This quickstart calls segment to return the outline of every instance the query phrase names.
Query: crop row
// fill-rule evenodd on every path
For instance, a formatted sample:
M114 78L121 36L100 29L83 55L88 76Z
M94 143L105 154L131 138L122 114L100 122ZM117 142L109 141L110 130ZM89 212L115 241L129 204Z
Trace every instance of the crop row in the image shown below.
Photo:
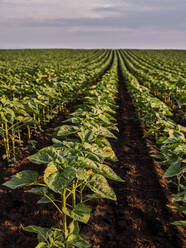
M162 67L162 69L155 68L151 63L145 62L141 59L143 59L142 55L140 58L136 56L130 51L126 51L126 50L122 52L125 54L125 55L129 60L137 69L141 69L142 70L150 76L154 77L154 79L161 81L167 81L171 84L178 86L181 88L185 86L185 78L180 75L173 70L173 69L169 72L164 71Z
M140 64L133 59L128 60L130 59L129 58L124 52L124 57L126 65L129 70L132 74L136 76L140 83L142 84L149 89L150 89L151 94L152 94L160 99L166 103L174 112L175 116L175 120L179 123L183 123L185 122L185 118L184 114L186 98L185 95L186 95L185 80L182 79L182 86L178 84L178 85L170 81L166 81L157 79L149 74L149 70L147 73L144 66L138 65Z
M33 135L41 131L41 125L48 122L52 119L60 112L64 109L67 104L77 99L78 95L82 93L83 89L87 87L96 80L98 80L108 67L112 60L113 55L112 52L107 52L105 56L101 56L101 59L87 67L77 71L64 73L62 76L56 79L51 77L47 74L43 75L38 81L33 79L32 82L14 84L13 87L7 86L3 83L0 87L1 98L0 99L0 136L6 152L3 158L10 159L12 152L15 157L16 151L16 147L21 145L23 142L22 137L22 130L26 127L28 140L31 141ZM26 137L24 133L24 139Z
M28 158L32 163L47 165L41 178L36 171L27 170L22 171L13 176L10 180L3 184L12 189L22 186L29 186L28 192L42 196L38 203L47 203L51 202L61 214L63 221L63 230L55 227L47 228L36 226L23 227L24 231L38 233L38 243L37 248L45 248L54 247L69 248L74 247L85 248L90 246L79 236L79 227L78 222L87 223L90 217L90 209L84 204L89 200L96 198L104 198L112 200L116 200L116 195L108 183L107 179L109 179L121 182L123 181L109 166L104 163L105 159L113 161L117 159L107 138L116 138L110 130L117 130L114 116L116 107L115 100L117 93L118 71L117 73L118 61L115 55L111 69L97 83L86 90L86 95L82 100L82 102L75 112L71 114L60 126L56 128L53 134L53 145L42 149ZM87 188L94 193L88 193Z
M97 59L107 52L103 50L98 51L94 50L90 51L74 50L31 50L19 51L0 51L0 73L1 71L0 77L1 83L5 82L12 85L17 81L21 81L23 82L27 80L32 80L32 76L36 75L40 70L42 71L45 69L58 71L65 70L71 68L76 69L74 68L80 67L87 62L92 63L97 57Z
M163 73L178 77L186 77L185 63L186 59L186 55L185 51L173 50L146 50L127 50L127 52L130 52L130 55L134 56L143 63L147 64L153 69L162 71Z
M129 72L127 68L127 64L119 52L119 61L121 68L121 70L127 84L127 86L131 95L139 117L146 126L148 130L145 137L152 135L155 137L156 143L156 152L152 155L161 162L165 169L164 178L168 178L170 180L168 182L176 185L177 189L177 193L172 196L173 205L170 205L170 207L184 214L186 213L186 209L184 206L186 197L185 178L185 173L186 169L185 165L185 148L186 140L184 135L185 131L184 127L177 125L170 118L172 114L171 113L167 105L165 104L159 99L152 95L149 89L139 83L136 77ZM173 223L173 224L182 226L186 228L186 223L184 220L180 220Z

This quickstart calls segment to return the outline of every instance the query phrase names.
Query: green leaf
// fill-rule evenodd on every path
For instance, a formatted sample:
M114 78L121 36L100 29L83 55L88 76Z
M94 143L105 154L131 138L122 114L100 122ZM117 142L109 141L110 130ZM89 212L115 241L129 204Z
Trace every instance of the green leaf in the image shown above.
M55 241L55 243L54 244L56 248L65 248L65 245L63 241ZM47 248L48 248L48 247L47 246Z
M77 133L79 131L79 127L75 126L67 125L63 125L59 127L54 130L55 131L56 131L54 134L54 136L59 137L65 137L69 135Z
M169 207L178 211L179 212L186 214L186 206L176 205L168 205Z
M68 227L69 233L72 234L78 235L79 233L79 226L77 221L72 221Z
M97 159L95 160L99 161L104 161L104 159L108 157L108 155L105 151L104 153L104 150L96 145L92 145L90 144L85 142L84 144L83 142L83 146L86 150L86 151L90 153L89 155L89 159L91 156L92 161L93 160ZM95 159L92 158L95 156L96 156Z
M176 153L180 155L182 154L186 155L186 148L185 144L184 144L177 146L175 150L173 151Z
M63 189L68 186L75 177L76 175L76 171L74 168L70 167L66 167L62 172L58 170L58 169L54 163L50 163L47 167L44 174L44 181L50 189L57 193L62 193Z
M99 136L103 137L112 138L116 139L116 136L112 133L109 131L109 129L99 125L98 125L92 129L92 133L93 132L95 136Z
M70 224L68 228L68 232L69 234L67 240L67 242L69 242L77 238L79 234L79 227L78 222L73 220Z
M92 143L94 141L94 137L95 135L92 131L88 130L84 130L82 131L77 133L77 134L81 140L83 142L87 142Z
M39 242L37 246L34 248L47 248L47 243L43 242Z
M172 200L175 201L184 201L182 202L186 203L186 190L182 191L184 192L180 192L178 193L173 195Z
M5 117L6 119L9 123L13 124L13 123L15 119L15 114L13 110L9 108L5 108L4 111L5 109Z
M47 233L48 233L50 229L48 228L44 228L39 226L31 225L30 226L24 227L22 225L22 229L25 231L38 234L38 240L41 241L47 241L47 237L46 239Z
M29 170L25 170L25 171L20 172L13 176L12 176L10 180L4 183L3 184L3 185L8 187L12 189L16 189L18 187L28 185L33 183L37 183L37 179L39 175L36 171Z
M161 144L168 138L165 136L163 136L157 140L157 144Z
M177 175L181 172L180 163L181 162L177 161L173 163L172 163L166 171L163 176L165 178L172 177Z
M52 147L59 148L63 147L63 142L55 138L52 138L52 142L54 143L52 146Z
M19 118L15 118L22 123L24 123L24 125L38 124L36 123L38 122L30 117L25 117L19 116Z
M183 221L182 220L178 221L177 221L170 223L177 226L182 226L180 227L186 228L186 222L184 219Z
M41 195L45 194L47 192L47 188L45 187L35 187L31 189L24 192L26 192L36 194Z
M107 146L105 146L103 150L104 150L107 160L108 158L110 161L117 162L118 160L116 156L115 153L111 147Z
M105 124L109 125L113 124L111 122L105 115L101 114L100 116L99 114L99 119L105 123Z
M26 227L22 226L22 229L25 231L34 233L39 234L46 233L44 232L51 230L48 228L44 228L40 226L31 225Z
M98 169L98 165L100 164L88 158L82 157L78 157L78 165L79 165L85 168L96 169Z
M110 199L112 200L116 200L116 196L113 190L109 185L107 181L104 177L104 176L97 174L93 174L95 175L91 176L89 181L87 185L91 190L102 198Z
M69 245L74 246L78 248L89 248L90 247L81 237L77 237L77 238L69 242Z
M90 200L95 199L101 198L100 197L100 195L98 195L94 193L95 194L90 194L86 195L86 198Z
M39 204L44 204L52 202L50 201L48 197L47 199L47 196L43 196L39 201L36 202ZM47 195L49 196L51 200L56 201L55 197L51 194L49 194Z
M84 168L77 168L76 172L76 176L78 180L87 181L89 177L89 175L90 175L88 170Z
M65 123L70 123L77 124L78 125L82 120L82 118L77 117L73 117L68 119L62 122Z
M49 164L50 162L54 162L59 160L60 161L62 159L57 152L56 148L55 148L51 146L44 148L40 150L36 153L35 154L28 157L28 159L32 162L36 164Z
M70 211L69 209L65 208L62 209L63 212L68 216L69 216L76 221L83 222L83 223L87 223L90 217L90 211L92 211L88 208L82 203L78 203L73 210Z
M107 178L112 180L120 182L124 182L124 180L117 175L110 167L104 164L99 164L99 170L96 170L98 174L98 172L100 173Z

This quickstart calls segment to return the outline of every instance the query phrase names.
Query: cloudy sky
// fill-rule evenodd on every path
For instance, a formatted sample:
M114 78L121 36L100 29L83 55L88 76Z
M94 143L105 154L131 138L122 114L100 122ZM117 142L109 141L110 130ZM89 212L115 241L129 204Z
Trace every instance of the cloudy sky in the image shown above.
M0 0L0 48L181 48L186 49L186 0L91 0Z

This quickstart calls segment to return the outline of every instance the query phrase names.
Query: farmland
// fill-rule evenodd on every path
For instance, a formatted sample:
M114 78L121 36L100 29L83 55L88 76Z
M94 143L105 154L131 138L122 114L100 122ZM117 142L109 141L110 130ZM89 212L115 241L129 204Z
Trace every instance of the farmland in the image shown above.
M0 204L0 247L11 248L25 247L50 248L56 247L67 248L78 247L107 248L122 247L133 248L138 247L167 248L184 247L183 234L185 226L185 201L186 197L185 180L185 146L186 118L185 113L186 91L186 51L174 50L96 50L45 49L47 50L0 50L0 57L0 165L1 169Z

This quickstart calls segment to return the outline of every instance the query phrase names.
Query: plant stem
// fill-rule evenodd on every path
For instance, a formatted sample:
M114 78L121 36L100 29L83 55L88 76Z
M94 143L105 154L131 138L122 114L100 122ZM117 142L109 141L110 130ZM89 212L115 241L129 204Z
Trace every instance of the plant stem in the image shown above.
M180 191L180 186L181 180L181 176L177 176L178 185L177 189L179 193Z
M31 126L27 125L28 133L28 138L30 141L31 137L31 132L30 127Z
M83 201L83 194L84 186L82 184L80 187L80 203L84 202Z
M14 157L16 152L15 145L15 133L14 126L12 126L12 141L13 151Z
M36 121L36 114L34 112L33 117L34 121ZM36 131L37 128L36 123L34 123L34 127Z
M5 150L7 150L6 145L6 138L5 134L4 125L2 122L1 125L3 132L3 141L5 146Z
M74 209L76 205L76 189L75 180L74 179L73 184L72 188L73 186L72 193L72 205Z
M22 140L21 142L21 136L20 131L18 131L18 136L19 142L21 145Z
M45 197L49 199L57 209L63 216L63 213L55 202L46 194L45 193Z
M12 137L12 141L13 151L14 157L16 152L15 145L15 139L16 138Z
M5 127L6 141L6 148L7 158L8 160L10 156L9 152L10 150L9 143L8 130L8 125L6 120L5 123Z
M64 232L65 242L67 239L68 235L67 222L67 218L66 214L63 213L63 218ZM66 190L65 188L62 194L62 208L66 208ZM67 246L65 243L65 248L67 248Z

